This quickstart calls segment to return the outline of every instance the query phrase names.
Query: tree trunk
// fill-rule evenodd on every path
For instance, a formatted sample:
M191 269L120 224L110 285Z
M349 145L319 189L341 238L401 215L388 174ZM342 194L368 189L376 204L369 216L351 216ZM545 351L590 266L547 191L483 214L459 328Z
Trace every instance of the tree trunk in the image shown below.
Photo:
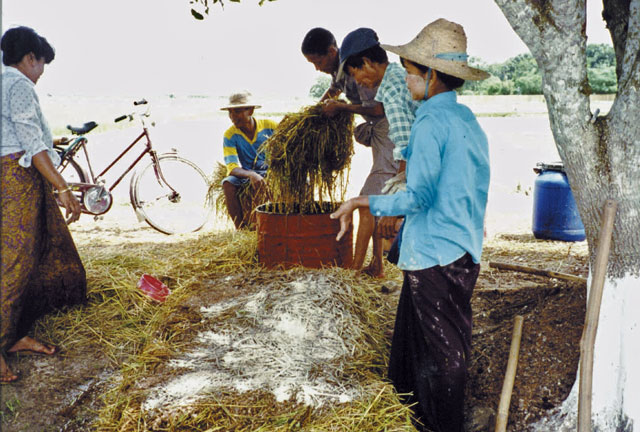
M516 32L529 48L540 69L552 132L569 180L586 232L592 265L595 258L603 205L607 199L615 199L618 204L605 290L606 305L602 310L595 350L593 419L594 430L626 430L624 425L633 420L640 426L640 395L630 395L631 382L638 384L638 372L632 370L631 364L620 361L630 353L640 354L640 339L637 333L638 319L629 315L628 320L623 320L624 303L638 297L640 268L640 0L605 0L603 16L611 33L617 60L618 92L608 115L597 117L591 112L589 98L591 91L587 80L586 61L586 0L495 0ZM562 408L569 413L568 406L573 403L577 410L576 385ZM616 350L608 343L619 340ZM616 365L615 372L607 368L607 364ZM617 406L610 406L613 400ZM636 333L632 336L634 325Z

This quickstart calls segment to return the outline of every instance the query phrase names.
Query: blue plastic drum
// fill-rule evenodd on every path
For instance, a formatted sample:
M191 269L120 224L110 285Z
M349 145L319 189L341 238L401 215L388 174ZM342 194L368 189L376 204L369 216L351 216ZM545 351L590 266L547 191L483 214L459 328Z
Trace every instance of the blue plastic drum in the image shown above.
M534 170L538 175L534 183L533 202L533 221L532 228L535 238L540 239L567 241L583 241L586 237L585 232L562 162L550 164L538 163Z

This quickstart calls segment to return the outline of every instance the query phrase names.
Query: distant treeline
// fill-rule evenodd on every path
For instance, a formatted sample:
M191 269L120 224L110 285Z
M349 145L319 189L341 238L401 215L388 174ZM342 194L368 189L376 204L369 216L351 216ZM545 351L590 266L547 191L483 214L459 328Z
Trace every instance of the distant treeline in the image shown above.
M492 76L486 80L478 82L466 82L462 89L463 94L509 95L516 94L542 94L541 85L541 76L537 64L531 54L525 53L509 59L503 63L491 64L483 63L480 59L472 57L469 62L473 65L489 72ZM593 93L598 94L616 93L617 86L615 53L612 46L605 44L589 44L586 49L588 77Z
M520 94L529 95L542 94L541 83L541 76L537 64L531 54L525 53L509 59L503 63L489 64L484 63L481 59L472 57L469 62L473 65L489 72L492 76L486 80L478 82L467 81L459 92L463 94L492 95L516 95ZM588 44L586 50L588 79L594 94L606 94L617 93L617 79L615 69L616 65L615 54L612 46L605 44ZM326 74L317 79L316 83L310 88L309 96L316 98L320 98L329 86L331 80Z

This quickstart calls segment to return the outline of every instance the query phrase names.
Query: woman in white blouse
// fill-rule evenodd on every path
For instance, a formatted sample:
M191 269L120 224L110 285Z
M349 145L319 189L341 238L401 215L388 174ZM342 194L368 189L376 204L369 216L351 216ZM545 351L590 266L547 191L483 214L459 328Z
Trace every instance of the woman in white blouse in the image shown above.
M6 358L17 351L52 355L58 350L55 346L35 340L27 334L35 320L55 308L84 302L86 297L86 282L85 271L66 224L76 221L80 215L80 204L56 169L59 159L53 148L51 132L43 116L34 86L43 73L45 67L56 55L47 40L28 27L17 27L6 31L1 40L2 58L5 67L2 73L2 114L0 150L1 257L0 292L1 319L0 324L0 383L15 382L19 378L10 368ZM66 222L56 202L53 189L66 210Z

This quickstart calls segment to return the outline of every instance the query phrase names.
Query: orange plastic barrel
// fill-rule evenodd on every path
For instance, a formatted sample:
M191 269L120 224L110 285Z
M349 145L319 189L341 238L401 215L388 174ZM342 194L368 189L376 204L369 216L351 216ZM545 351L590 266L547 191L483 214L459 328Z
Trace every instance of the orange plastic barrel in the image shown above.
M332 266L349 267L352 262L352 229L339 241L335 241L340 228L339 220L329 219L330 212L315 214L281 214L270 211L274 206L262 205L256 209L258 246L258 259L265 267L272 268L280 267L289 268L298 265L311 268L320 268L326 266Z

